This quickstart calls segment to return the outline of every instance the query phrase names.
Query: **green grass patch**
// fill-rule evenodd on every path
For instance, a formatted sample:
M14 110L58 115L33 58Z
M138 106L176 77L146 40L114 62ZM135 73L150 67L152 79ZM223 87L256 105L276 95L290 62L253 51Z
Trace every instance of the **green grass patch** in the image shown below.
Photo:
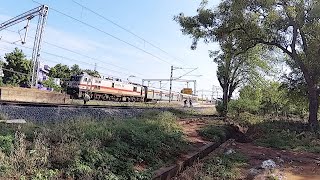
M320 138L319 134L312 132L308 131L308 125L300 122L275 121L268 121L270 122L265 122L257 124L251 127L248 133L253 140L255 144L262 146L281 149L299 151L304 151L316 153L320 153Z
M226 127L221 125L209 125L204 127L198 131L199 135L213 142L222 142L226 141L228 136L228 132Z
M239 171L239 167L244 166L248 160L248 158L242 154L240 153L234 153L236 154L225 155L221 155L217 157L212 157L205 161L204 166L203 168L205 172L203 177L199 178L202 179L217 179L217 178L225 180L229 180L238 179L239 175L240 175Z
M169 112L147 112L140 117L135 119L97 121L89 119L79 119L61 123L39 124L27 124L19 127L14 125L0 124L0 177L7 178L16 178L37 179L37 177L57 178L84 179L150 179L152 175L151 172L156 169L174 161L186 148L187 144L183 138L183 134L180 127L176 124L176 116Z
M209 156L185 171L178 179L185 180L189 179L206 180L216 179L223 180L230 180L241 179L240 168L246 166L248 159L246 156L240 153L236 153L227 155L223 154L216 154L214 153Z

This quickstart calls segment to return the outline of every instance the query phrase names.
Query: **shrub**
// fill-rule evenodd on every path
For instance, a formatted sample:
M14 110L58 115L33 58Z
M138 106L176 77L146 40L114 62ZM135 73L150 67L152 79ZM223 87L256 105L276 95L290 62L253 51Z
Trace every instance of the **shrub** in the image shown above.
M228 133L225 127L221 126L209 125L211 126L206 126L198 131L200 135L207 139L211 141L218 142L223 142L227 139Z
M244 126L248 126L256 124L263 122L263 118L260 117L260 116L252 114L247 112L242 112L244 113L240 113L238 117L235 117L235 121L239 123L239 124Z
M187 144L184 140L182 134L181 129L176 122L177 117L169 112L148 112L137 119L117 120L95 121L87 118L72 120L65 122L48 123L43 125L35 124L26 124L22 127L18 127L13 125L0 125L0 146L11 152L7 154L0 151L0 177L9 178L9 177L31 179L48 179L47 177L57 178L82 179L151 179L151 172L155 169L174 161L184 150ZM13 146L10 150L10 137L17 130L19 131L13 140ZM144 167L137 170L137 166Z
M10 155L8 154L12 151L14 138L11 135L3 136L0 135L0 151L4 152L5 154Z

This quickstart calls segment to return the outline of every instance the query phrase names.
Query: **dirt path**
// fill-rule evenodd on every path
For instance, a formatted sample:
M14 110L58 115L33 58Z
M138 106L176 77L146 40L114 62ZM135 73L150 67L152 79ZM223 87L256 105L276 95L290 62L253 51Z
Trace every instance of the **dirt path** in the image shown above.
M192 145L196 147L200 147L208 143L208 141L206 141L196 132L204 126L208 124L205 120L201 120L197 119L194 120L190 119L181 119L178 123L182 128L186 138Z
M247 167L241 171L247 173L249 169L253 168L258 169L260 168L263 161L271 159L275 162L277 166L274 172L275 175L283 179L292 180L320 180L320 154L316 154L303 152L297 152L281 150L273 149L271 148L259 147L249 143L229 143L223 147L226 148L231 148L246 155L249 159L248 167ZM266 175L265 172L262 171L252 179L265 179Z

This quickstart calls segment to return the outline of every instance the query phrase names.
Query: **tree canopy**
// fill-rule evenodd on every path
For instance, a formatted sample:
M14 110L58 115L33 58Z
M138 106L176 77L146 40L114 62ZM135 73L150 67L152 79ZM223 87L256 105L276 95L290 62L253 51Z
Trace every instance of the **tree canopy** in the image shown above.
M13 52L5 54L5 58L4 56L5 61L3 64L4 72L3 70L4 75L3 79L3 83L18 86L23 86L27 87L29 85L30 81L30 76L29 76L31 68L31 61L27 59L23 52L17 48L15 48Z
M244 1L232 0L223 0L216 9L208 8L205 0L199 8L197 16L186 17L182 12L176 19L183 27L182 31L186 34L192 34L194 48L199 39L203 38L205 42L210 42L223 41L229 37L233 38L232 46L235 54L244 52L261 44L266 46L271 50L279 49L290 58L289 63L295 66L302 73L307 86L309 105L309 124L312 129L319 129L319 124L317 118L319 103L318 97L319 93L318 85L320 81L320 60L318 57L320 54L319 48L320 36L318 32L320 31L320 2L313 0L248 0Z

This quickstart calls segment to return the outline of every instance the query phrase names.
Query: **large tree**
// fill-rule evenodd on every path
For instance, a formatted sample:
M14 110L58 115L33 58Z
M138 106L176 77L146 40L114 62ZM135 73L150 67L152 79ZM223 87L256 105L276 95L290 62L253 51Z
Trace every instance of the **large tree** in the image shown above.
M266 71L270 69L267 63L261 59L260 54L260 48L251 49L251 50L244 53L238 54L234 54L232 46L233 46L232 42L232 38L228 38L228 40L220 43L222 51L210 51L210 56L214 58L214 62L218 65L217 73L217 77L220 85L223 91L223 100L222 106L223 106L221 114L226 117L228 110L228 104L231 99L234 92L238 87L243 86L249 82L258 81L260 77L261 70Z
M27 59L26 58L25 54L20 49L16 48L15 48L13 52L5 54L5 58L4 56L5 61L3 65L3 71L4 75L3 79L3 83L12 85L17 86L22 86L26 87L29 85L30 81L30 75L29 77L31 66L31 61Z
M246 51L260 44L268 46L271 50L276 48L279 49L290 58L295 65L300 69L302 73L307 85L309 104L309 124L311 129L315 130L319 129L319 124L317 116L319 105L320 60L319 57L320 53L319 49L320 35L320 2L316 0L247 0L243 1L235 0L223 0L216 9L207 8L204 3L199 7L197 16L187 17L180 13L179 19L185 24L184 32L189 32L195 34L194 39L196 43L199 38L205 37L205 41L218 41L232 35L235 38L234 45L238 52Z

